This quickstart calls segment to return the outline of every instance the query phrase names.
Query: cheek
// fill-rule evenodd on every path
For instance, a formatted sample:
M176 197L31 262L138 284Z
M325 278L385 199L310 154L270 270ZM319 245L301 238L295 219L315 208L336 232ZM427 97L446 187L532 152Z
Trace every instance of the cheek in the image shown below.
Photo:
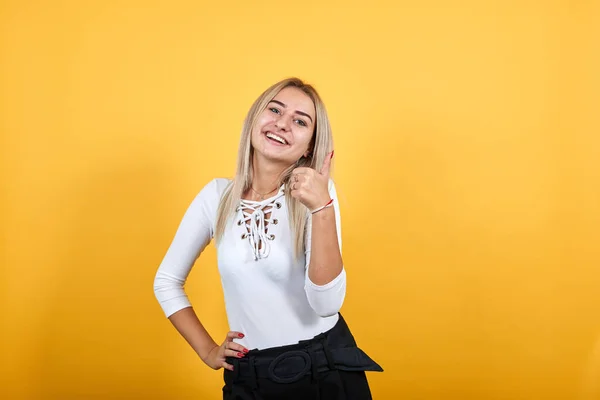
M303 130L295 133L296 144L300 145L303 148L308 148L309 145L313 136L311 132Z
M272 122L273 118L268 115L263 113L258 119L254 127L251 135L253 139L259 137L261 132L264 128L267 125Z
M258 129L261 129L265 127L265 126L274 122L274 113L264 111L259 117L257 121L256 126Z

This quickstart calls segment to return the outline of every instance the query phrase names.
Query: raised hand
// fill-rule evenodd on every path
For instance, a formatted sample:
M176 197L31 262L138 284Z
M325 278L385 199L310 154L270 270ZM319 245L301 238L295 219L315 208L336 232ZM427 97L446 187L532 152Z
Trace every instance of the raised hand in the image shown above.
M329 182L331 161L334 152L333 151L328 154L319 171L308 167L302 167L294 169L291 176L291 193L292 197L296 198L310 210L314 210L327 204L330 200L328 184Z

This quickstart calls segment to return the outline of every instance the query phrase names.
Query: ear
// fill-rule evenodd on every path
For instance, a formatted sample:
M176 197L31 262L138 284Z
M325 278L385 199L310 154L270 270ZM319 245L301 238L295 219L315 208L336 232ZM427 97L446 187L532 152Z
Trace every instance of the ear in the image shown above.
M309 144L309 145L303 156L306 158L313 157L314 143L314 138Z

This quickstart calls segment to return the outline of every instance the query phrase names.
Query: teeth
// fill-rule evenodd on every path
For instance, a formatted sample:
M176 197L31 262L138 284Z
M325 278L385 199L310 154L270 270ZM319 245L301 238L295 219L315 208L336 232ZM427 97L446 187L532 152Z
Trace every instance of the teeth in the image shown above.
M266 135L266 136L279 142L283 144L287 144L287 142L281 137L270 132L269 131Z

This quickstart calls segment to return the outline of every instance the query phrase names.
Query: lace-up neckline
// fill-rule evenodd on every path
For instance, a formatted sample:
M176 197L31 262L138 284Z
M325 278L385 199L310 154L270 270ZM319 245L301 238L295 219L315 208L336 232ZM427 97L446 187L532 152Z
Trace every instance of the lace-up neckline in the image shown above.
M270 241L275 240L275 235L269 232L270 225L278 225L278 220L274 215L276 209L279 209L283 206L280 200L284 193L282 187L277 194L264 200L258 201L254 201L242 199L238 208L242 215L241 219L238 221L238 225L245 225L247 231L242 235L242 239L247 239L252 249L255 261L260 259L267 258L270 252Z

